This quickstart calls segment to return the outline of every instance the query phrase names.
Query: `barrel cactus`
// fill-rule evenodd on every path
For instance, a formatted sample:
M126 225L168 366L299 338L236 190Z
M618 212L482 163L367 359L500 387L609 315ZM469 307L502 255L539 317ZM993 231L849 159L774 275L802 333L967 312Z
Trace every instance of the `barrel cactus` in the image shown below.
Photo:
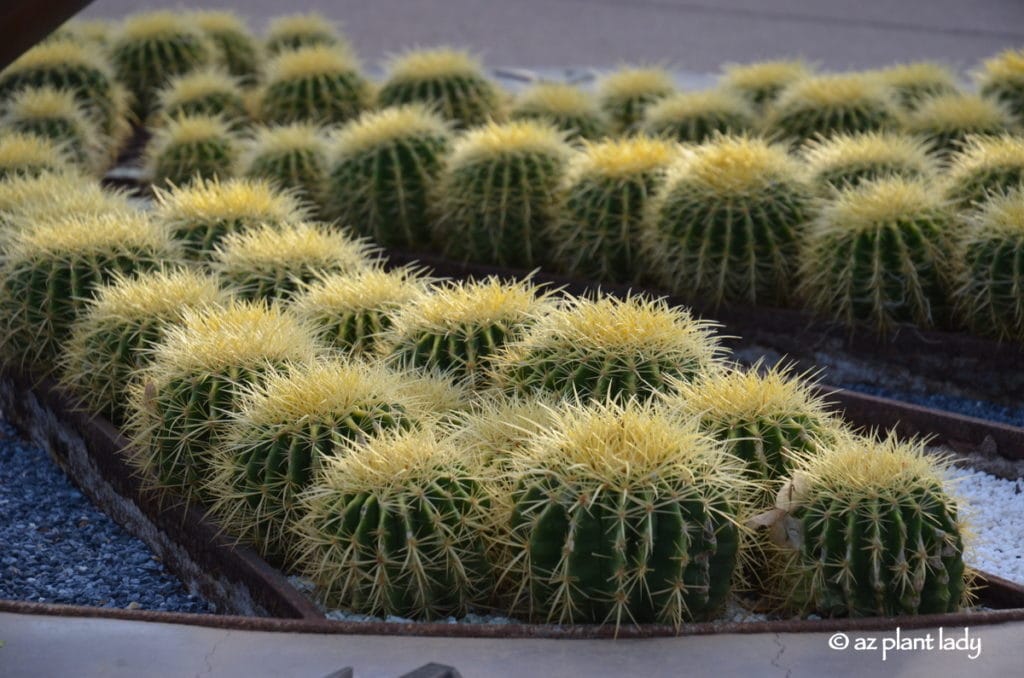
M947 158L959 150L968 135L998 135L1011 131L1014 125L1012 117L1004 107L997 102L974 95L954 93L932 97L920 103L915 109L903 117L902 130L925 139L940 157Z
M675 381L691 380L718 367L721 350L713 333L714 324L692 318L686 309L668 306L663 300L649 300L636 296L621 299L603 295L595 299L575 298L565 300L558 307L543 315L518 339L509 343L494 359L493 381L498 388L508 393L526 396L537 394L556 398L607 399L648 398L657 393L672 392Z
M574 141L581 139L597 140L610 132L608 123L595 97L587 92L570 84L555 82L538 82L518 93L513 102L510 112L511 119L529 119L542 121L566 133L569 140Z
M128 387L136 372L149 363L152 347L161 340L167 327L179 321L182 311L187 308L199 308L224 301L224 296L215 279L189 269L167 268L134 276L114 275L109 283L97 289L94 299L78 317L72 326L68 344L61 360L61 382L89 411L105 416L116 424L123 423L128 412L125 402Z
M488 604L494 581L484 553L492 500L480 472L461 458L454 446L431 428L413 431L385 433L362 442L343 443L336 456L324 460L322 472L301 499L303 515L298 524L299 545L297 561L303 563L305 573L314 581L324 602L363 614L427 619L466 614L471 607Z
M532 267L542 263L553 244L549 240L550 227L558 217L558 189L571 151L560 133L553 128L531 121L516 121L500 125L492 123L468 132L457 141L440 176L435 207L438 216L434 226L435 239L447 255L461 259L504 266Z
M305 219L305 212L300 203L290 193L279 190L265 180L240 178L222 181L217 180L197 181L187 186L155 191L156 203L155 218L169 229L174 237L181 242L188 258L200 261L210 260L215 247L226 234L244 231L260 225L280 226Z
M467 53L445 48L437 49L412 51L398 57L389 65L387 77L378 94L378 104L383 107L417 103L425 105L459 128L469 128L502 116L499 88L486 77L479 62Z
M268 64L266 80L258 96L257 110L259 119L265 123L282 124L301 122L323 125L336 125L355 118L372 104L372 93L370 85L360 73L357 59L346 50L327 46L312 46L283 52Z
M843 436L825 453L807 457L799 465L779 498L774 526L779 559L773 568L780 602L788 611L826 616L885 616L950 613L960 610L969 603L972 576L963 563L964 539L957 503L943 488L944 463L926 452L924 441L900 441L891 435L883 440Z
M154 186L163 188L169 185L180 186L197 181L231 177L239 154L239 141L227 121L219 117L203 115L192 115L172 119L155 131L144 152L145 173Z
M670 168L663 187L650 203L644 236L644 250L656 278L671 292L717 305L723 302L784 304L790 300L794 286L796 250L811 213L812 191L804 176L804 169L784 149L757 138L721 137L683 156Z
M156 95L156 106L157 124L182 117L199 115L212 116L219 116L235 127L244 126L248 121L249 115L240 81L222 70L215 68L203 68L169 79Z
M134 96L134 110L141 118L153 110L157 102L156 94L169 78L181 75L211 63L214 57L212 47L202 32L183 16L171 11L154 11L133 15L126 19L113 39L110 48L111 59L119 79Z
M88 20L82 19L71 19L63 24L46 38L47 41L68 40L82 44L90 44L102 47L108 45L113 31L113 27L110 21L99 19Z
M515 483L507 472L515 468L535 436L551 427L557 419L557 405L535 396L525 398L493 396L480 398L473 409L460 413L449 422L451 437L464 456L495 472L495 482L504 483L502 493L511 494Z
M666 169L680 152L673 143L637 136L584 144L581 153L573 155L562 188L562 209L552 231L551 239L556 245L555 260L568 271L590 278L612 282L636 282L645 268L646 263L640 254L641 232L647 202L661 185Z
M323 201L324 214L356 230L384 247L425 250L430 237L430 219L428 215L428 196L437 181L444 158L451 145L451 131L442 118L417 105L408 105L366 113L339 130L333 137L328 153L327 183Z
M0 130L0 182L19 177L36 177L43 173L71 171L74 165L65 144L34 134Z
M675 82L670 72L657 68L624 68L600 77L597 83L597 95L602 109L610 121L612 132L621 133L635 131L643 117L646 108L654 102L675 92Z
M323 344L340 352L361 355L372 355L383 350L380 344L388 330L392 327L394 315L404 306L426 294L429 282L418 269L402 268L387 270L377 267L366 267L352 272L318 276L293 297L291 308L295 315L312 327Z
M824 191L858 185L863 182L893 176L928 179L938 175L938 167L926 141L908 135L889 132L867 132L856 134L839 134L826 139L820 139L806 145L803 150L812 183Z
M926 328L943 322L948 316L948 267L954 216L947 204L925 181L895 177L868 182L840 192L822 208L807 232L800 254L801 291L808 304L819 312L848 325L860 322L872 323L881 333L889 332L898 323L911 322Z
M1024 125L1024 49L1008 49L985 61L976 78L980 93L1002 103L1016 118L1018 124Z
M1004 135L996 136L968 137L959 152L953 156L942 182L946 196L960 208L965 209L985 201L990 193L1002 192L1024 184L1024 135Z
M103 189L94 179L73 171L43 172L35 176L14 177L0 182L0 247L17 231L29 229L36 224L73 215L84 218L109 213L128 212L133 209L127 193Z
M24 134L33 134L53 141L63 146L66 154L77 164L91 174L100 175L112 161L108 139L100 133L98 126L85 112L71 91L55 89L48 87L21 90L9 101L0 117L0 128Z
M261 69L261 55L260 50L245 21L233 12L223 11L198 11L192 13L191 20L203 33L214 48L214 62L246 86L252 86L258 81Z
M1024 341L1024 243L1024 184L1008 192L993 195L968 216L968 228L957 237L954 261L956 262L955 293L959 314L975 332L993 335L999 338Z
M277 17L269 22L264 46L267 53L272 56L285 52L315 46L338 47L347 47L347 43L342 37L336 24L320 14L312 12L303 14L293 14Z
M228 425L241 405L247 387L290 364L314 360L318 348L307 329L280 308L260 303L231 301L225 305L183 310L180 323L165 328L162 341L153 349L150 363L140 372L130 388L128 434L132 443L130 460L142 473L146 486L162 495L176 494L188 501L205 497L204 486L210 474L213 449L222 442Z
M686 92L674 94L649 105L646 109L639 128L648 135L665 137L680 142L701 143L709 140L718 133L742 133L753 129L755 120L755 111L745 99L727 89L720 89L697 92Z
M790 85L811 76L813 71L805 62L798 60L777 60L740 64L730 64L725 66L721 81L722 87L735 92L742 96L759 112L771 106L783 90Z
M288 191L294 192L295 197L312 207L321 200L326 184L327 159L326 142L317 126L303 123L256 128L250 137L243 140L238 172L239 176L265 179Z
M225 234L216 248L210 266L227 289L242 299L288 299L304 284L323 274L353 272L370 264L371 259L369 250L365 243L351 238L339 230L320 224L299 222L285 226L262 225L245 231Z
M912 110L928 99L935 96L955 94L958 90L957 77L950 68L940 63L923 61L894 65L877 71L877 76L881 82L893 90L901 107L907 110Z
M558 411L552 426L533 437L513 473L512 511L498 534L502 581L508 584L512 610L534 621L567 624L668 624L678 629L682 623L712 619L724 609L745 538L742 470L738 461L724 453L719 443L699 430L694 420L672 416L649 405L632 401L582 407L570 405Z
M164 230L155 226L143 212L114 212L98 215L63 214L11 234L6 246L0 270L0 331L3 354L14 362L30 365L34 370L45 373L54 370L53 360L66 348L73 322L87 306L97 288L113 279L115 275L148 271L180 258L178 251Z

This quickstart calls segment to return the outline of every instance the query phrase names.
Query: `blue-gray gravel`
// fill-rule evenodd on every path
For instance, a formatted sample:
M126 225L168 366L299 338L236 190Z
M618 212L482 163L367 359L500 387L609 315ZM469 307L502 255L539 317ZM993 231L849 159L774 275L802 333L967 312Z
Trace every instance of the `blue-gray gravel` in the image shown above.
M168 572L143 542L133 537L97 508L75 487L42 449L25 441L12 426L0 419L0 526L0 599L108 607L201 613L213 613L213 607L204 600L187 592L182 583Z
M978 418L1024 428L1024 408L1014 408L981 400L977 400L939 393L923 393L856 383L842 383L840 387L867 394L902 401L926 407Z

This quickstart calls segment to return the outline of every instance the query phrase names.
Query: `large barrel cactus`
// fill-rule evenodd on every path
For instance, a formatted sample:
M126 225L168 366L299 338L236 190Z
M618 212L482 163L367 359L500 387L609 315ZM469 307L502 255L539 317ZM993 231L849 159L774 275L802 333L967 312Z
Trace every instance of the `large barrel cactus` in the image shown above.
M0 133L6 134L10 131L43 137L63 146L64 153L85 171L99 176L113 160L110 147L110 140L100 132L97 125L69 90L58 90L48 86L21 90L8 101L0 117Z
M338 25L318 13L310 12L302 14L291 14L274 18L268 24L264 46L267 53L272 56L285 52L314 46L341 47L347 48L348 44L341 34Z
M975 95L953 93L931 97L923 101L912 111L902 117L902 129L906 132L923 138L940 157L947 158L960 149L969 135L999 135L1013 130L1014 122L1009 112L1001 103Z
M370 85L361 74L355 56L343 49L325 46L313 46L283 52L267 65L266 81L258 97L257 114L261 121L270 124L283 124L299 122L323 125L336 125L355 118L371 105L372 93Z
M675 92L675 82L670 72L656 68L624 68L605 75L597 81L597 93L601 108L611 122L611 132L620 134L635 131L643 117L646 108L654 102Z
M724 89L677 93L653 103L647 107L640 123L640 130L649 135L663 137L684 143L702 143L721 133L739 134L749 131L755 127L755 113L753 107L737 93Z
M984 202L990 194L1003 192L1024 185L1024 135L1001 135L984 137L968 137L959 153L954 155L942 179L945 194L958 208L965 209Z
M934 62L923 61L894 65L877 71L877 76L881 82L893 90L900 105L906 110L912 110L931 97L954 94L958 91L957 76L948 66Z
M18 132L5 132L0 129L0 182L20 177L33 178L45 173L54 172L62 173L72 171L73 162L66 144L35 134Z
M578 87L564 83L543 81L532 85L516 95L510 111L510 117L514 119L528 119L537 120L547 123L566 133L569 139L574 141L580 139L596 140L610 132L608 122L600 107L596 97Z
M826 193L831 189L839 189L877 179L895 176L910 178L930 179L938 175L938 167L926 141L907 135L888 132L867 132L856 134L841 134L807 143L803 150L812 183Z
M199 11L191 13L191 20L204 34L214 47L214 62L240 81L245 86L252 86L258 81L261 69L261 51L244 20L235 13L226 11Z
M181 116L171 120L157 129L147 145L144 154L145 172L152 184L158 187L181 186L197 181L232 177L239 154L239 142L227 121L220 117L204 115Z
M721 84L724 88L740 94L759 112L771 106L783 90L792 83L810 77L813 71L805 62L798 60L778 60L725 65L721 79Z
M245 127L250 116L245 104L245 95L239 80L222 70L213 68L203 68L169 79L156 95L155 122L158 125L166 121L186 116L201 115L221 117L235 128Z
M240 176L264 179L287 191L293 191L295 196L311 207L322 201L326 185L327 159L326 142L319 128L307 123L294 123L289 125L258 127L243 142L238 170Z
M1000 102L1007 107L1016 118L1019 124L1024 125L1024 49L1010 49L1001 52L985 62L977 74L976 78L981 94Z

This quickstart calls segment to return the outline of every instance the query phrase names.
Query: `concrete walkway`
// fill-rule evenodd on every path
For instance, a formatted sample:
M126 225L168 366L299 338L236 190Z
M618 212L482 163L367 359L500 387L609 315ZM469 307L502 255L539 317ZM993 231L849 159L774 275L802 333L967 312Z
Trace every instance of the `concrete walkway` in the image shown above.
M42 676L179 678L185 676L323 678L345 667L353 667L356 678L394 678L431 662L454 666L464 677L614 677L709 676L874 677L1017 676L1024 665L1024 622L982 627L943 629L944 641L959 640L964 649L938 650L939 629L908 631L900 635L901 643L917 643L917 650L888 651L883 662L881 646L896 642L896 632L878 632L833 638L831 634L769 634L700 636L632 641L512 640L432 638L328 635L231 631L180 625L83 618L64 618L0 613L0 676L7 678L37 678ZM837 646L849 641L847 649L829 649L830 641ZM877 649L867 649L869 636L876 640ZM927 634L931 634L933 650L925 649Z

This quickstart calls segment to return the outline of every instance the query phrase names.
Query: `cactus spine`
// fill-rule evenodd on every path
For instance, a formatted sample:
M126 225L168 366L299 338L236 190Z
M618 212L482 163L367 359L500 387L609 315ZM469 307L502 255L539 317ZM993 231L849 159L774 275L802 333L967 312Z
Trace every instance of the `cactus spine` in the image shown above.
M430 220L428 214L428 195L436 183L443 160L451 145L451 135L448 125L439 117L418 106L401 106L365 114L341 129L333 138L329 152L327 188L324 194L324 211L327 216L353 228L383 246L420 250L426 249L430 234Z
M259 80L261 67L261 56L259 48L244 21L232 12L220 11L199 11L192 14L191 19L212 44L215 51L214 61L231 75L238 79L245 86L252 86Z
M746 99L759 113L773 104L783 90L790 85L811 76L812 72L806 63L798 60L787 61L781 60L750 63L746 64L730 64L725 66L721 81L722 87L737 93Z
M0 117L0 127L22 134L33 134L61 144L70 158L90 174L101 174L111 160L107 146L109 142L100 132L96 124L84 111L70 91L44 87L21 90L8 103L6 109Z
M10 178L0 183L0 247L16 232L30 229L37 224L63 218L70 214L83 218L114 212L129 212L133 209L125 193L104 191L93 179L74 172L63 171L59 172L46 172L33 177L26 176Z
M146 147L144 160L146 173L154 185L162 188L168 185L179 186L195 181L230 177L239 154L239 143L227 122L223 118L201 115L185 116L168 121L166 125L157 129Z
M358 63L353 55L342 49L324 46L312 46L281 53L268 65L266 81L258 97L258 116L264 123L283 124L302 122L321 125L336 125L355 118L371 104L372 94L370 86L360 73Z
M296 123L288 125L257 128L249 139L244 140L239 163L239 176L265 179L290 192L309 206L313 206L322 199L326 184L327 163L325 141L315 125Z
M754 128L754 110L743 98L727 89L673 94L653 103L646 108L639 127L648 135L664 137L686 143L704 143L719 133L742 133Z
M203 68L169 79L156 95L157 123L186 116L219 116L236 128L244 126L249 118L240 81L223 71L212 68Z
M824 191L858 185L863 182L895 176L913 179L930 179L938 173L935 161L926 142L908 135L885 132L870 132L850 135L842 134L808 143L803 150L812 183Z
M985 61L982 68L976 77L980 93L1004 104L1014 116L1019 124L1024 125L1024 49L1014 50L1010 49L1004 51Z
M944 194L961 209L966 209L985 201L991 193L1003 192L1024 184L1024 136L1010 135L987 137L968 137L959 153L954 155L943 178Z
M930 98L920 103L915 109L904 116L902 126L906 132L917 135L925 139L939 156L947 158L960 149L968 135L997 135L1010 131L1014 121L1008 112L1000 103L974 95L954 93Z
M595 97L580 88L568 84L555 82L538 82L519 93L514 100L510 113L511 119L527 119L545 122L566 133L569 140L576 141L581 139L596 140L606 135L609 131L609 125Z
M70 171L73 167L71 158L67 154L67 148L65 144L35 134L18 132L0 132L0 182L22 177L27 178L37 177L45 173L54 172L61 173Z
M664 70L655 68L624 68L601 77L597 84L597 93L601 108L610 120L612 132L620 134L634 131L642 119L646 108L654 102L673 93L675 89L675 84L671 74Z
M893 90L901 107L906 110L912 110L931 97L955 94L958 90L956 75L947 67L933 62L915 62L895 65L879 70L877 76L881 82Z

